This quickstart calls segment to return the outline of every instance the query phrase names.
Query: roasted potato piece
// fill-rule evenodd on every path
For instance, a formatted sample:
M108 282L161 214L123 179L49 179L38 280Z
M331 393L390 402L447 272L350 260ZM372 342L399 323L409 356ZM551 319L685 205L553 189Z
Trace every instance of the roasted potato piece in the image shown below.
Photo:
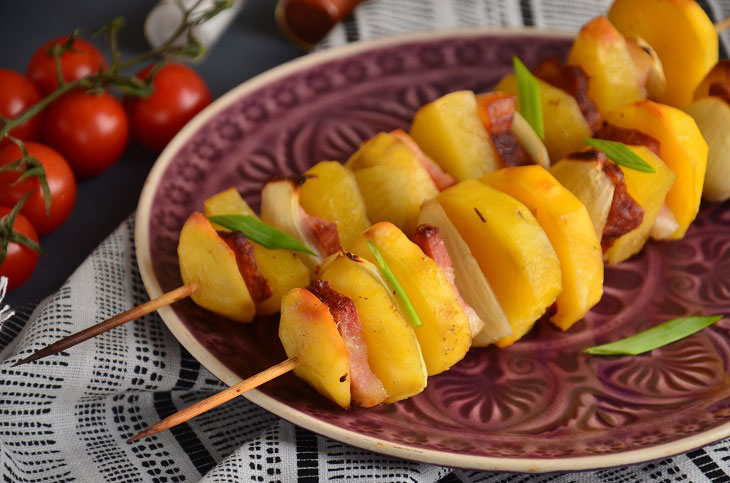
M730 198L730 107L726 101L717 97L704 97L696 101L687 108L687 113L692 115L709 147L706 173L703 190L703 197L710 201L724 201Z
M613 26L609 20L602 16L598 16L584 25L575 40L566 60L566 64L579 66L588 75L588 94L602 115L623 105L644 99L636 67L629 52L625 39Z
M364 199L367 210L367 216L373 222L390 221L406 233L411 234L415 230L420 208L425 201L434 197L438 192L430 178L423 178L423 170L407 166L375 166L355 171L354 175Z
M583 139L591 137L592 133L575 99L568 93L537 78L540 93L543 116L545 120L545 144L551 160L561 159L571 152L581 149L583 145ZM508 92L518 96L517 84L515 76L511 74L504 77L493 90Z
M551 242L559 260L562 277L562 290L556 301L557 312L551 317L551 321L562 330L566 330L583 317L600 299L603 293L603 263L601 246L586 208L574 195L560 184L550 173L540 166L532 166L507 168L484 175L480 180L493 188L508 194L524 204L533 214Z
M240 322L251 322L255 314L255 306L237 264L235 254L216 232L211 223L201 213L195 212L187 220L181 230L178 247L178 253L181 277L184 284L195 283L199 289L190 297L197 305L229 319Z
M336 254L324 262L320 278L330 283L333 289L351 299L356 306L362 326L362 333L368 347L368 361L373 372L382 382L388 395L386 402L394 402L419 393L427 386L427 372L418 341L410 323L405 320L401 314L387 284L379 275L378 269L369 262L353 255Z
M289 358L298 357L299 365L293 370L296 375L310 384L319 392L343 408L349 408L351 403L350 380L350 364L348 350L338 331L336 324L327 306L306 289L295 288L285 294L282 299L279 337Z
M676 179L666 198L666 203L680 226L670 239L681 239L698 212L703 188L708 152L707 144L693 119L687 114L673 107L649 101L642 101L637 103L626 105L606 115L606 121L619 127L635 129L649 135L660 142L660 157L676 175Z
M448 369L463 358L471 345L471 333L468 320L449 280L434 261L423 253L421 249L407 238L397 227L388 222L381 222L368 229L352 244L351 252L375 264L375 259L367 244L367 239L376 245L412 302L422 322L422 326L413 328L418 339L429 376L435 375Z
M300 204L308 214L322 218L337 224L341 245L346 249L354 239L370 226L364 201L352 172L338 162L332 161L322 161L311 168L304 174L311 176L300 186Z
M604 254L607 263L615 264L627 259L641 250L648 238L668 192L674 183L676 176L672 170L658 157L650 150L643 146L629 146L635 153L655 169L657 173L646 173L619 166L623 173L628 194L641 206L644 211L643 221L639 227L618 238Z
M666 78L666 87L663 95L657 99L661 102L683 109L691 103L694 91L707 73L718 62L718 36L711 21L695 0L614 0L607 17L625 37L641 37L651 45L660 57Z
M309 282L310 278L308 268L292 250L268 249L254 242L254 257L260 273L265 278L272 293L270 297L265 300L256 303L256 314L261 315L267 315L275 313L280 310L282 296L293 288L305 287ZM205 200L205 205L206 216L212 216L230 214L256 216L254 212L241 197L236 188L231 188Z
M475 94L470 91L456 91L448 94L420 108L414 118L410 133L413 138L425 153L429 156L445 171L459 180L479 177L486 172L493 171L499 167L499 156L493 146L478 114Z
M547 236L527 207L512 197L475 180L467 180L442 192L437 199L468 245L487 279L493 288L512 327L513 336L499 340L498 345L504 347L521 338L556 299L562 289L560 262Z

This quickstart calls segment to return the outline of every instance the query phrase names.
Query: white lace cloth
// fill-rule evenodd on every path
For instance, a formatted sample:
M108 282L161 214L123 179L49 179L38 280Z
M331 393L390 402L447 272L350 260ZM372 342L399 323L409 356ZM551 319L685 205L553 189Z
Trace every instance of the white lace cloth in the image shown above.
M658 462L603 471L558 475L519 475L463 471L398 460L343 445L294 426L240 398L170 430L133 445L125 443L133 434L175 411L222 389L223 385L182 348L155 313L104 334L63 353L11 370L11 363L60 338L147 300L136 266L133 239L133 218L125 222L84 262L60 290L34 308L16 308L17 315L0 325L0 477L9 482L238 482L249 481L274 482L341 480L396 482L613 482L658 481L711 482L730 481L730 444L726 441ZM607 8L607 2L561 2L554 0L373 0L365 3L322 43L321 49L359 38L370 38L399 32L470 25L530 25L575 30L586 20ZM708 1L704 6L716 20L730 10L730 2Z

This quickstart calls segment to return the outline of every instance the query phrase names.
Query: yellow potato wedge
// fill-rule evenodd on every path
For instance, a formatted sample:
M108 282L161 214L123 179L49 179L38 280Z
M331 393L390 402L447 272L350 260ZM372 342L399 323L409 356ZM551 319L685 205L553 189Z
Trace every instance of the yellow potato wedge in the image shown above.
M282 300L279 336L288 358L298 357L299 365L293 370L296 375L310 384L320 393L345 409L349 408L351 403L350 380L350 363L348 350L338 331L336 324L327 306L306 289L295 288L285 294Z
M353 243L350 251L374 264L376 261L367 244L367 240L376 245L412 302L422 322L422 326L413 328L418 339L429 376L446 371L464 357L471 345L471 333L469 322L449 280L434 261L423 253L421 249L407 238L396 226L388 222L380 222L368 229Z
M663 205L667 194L675 181L676 175L665 163L650 150L643 146L630 146L629 148L655 169L657 173L646 173L619 166L623 173L628 194L644 209L644 217L640 226L618 238L605 253L604 256L608 264L616 264L627 259L641 250L649 237L655 221Z
M708 146L694 120L686 113L670 106L649 101L643 101L624 106L606 115L606 121L620 127L638 130L655 138L660 144L660 157L676 175L676 179L666 198L666 203L680 226L669 239L681 239L698 213L703 188L708 152Z
M290 250L269 249L252 242L254 246L254 257L260 273L265 278L272 293L270 297L265 300L256 303L256 314L261 315L267 315L279 312L283 295L293 288L298 288L307 286L310 279L309 270L296 253ZM207 199L204 204L206 216L226 215L227 214L256 216L254 212L241 197L236 188L231 188Z
M300 204L308 214L336 223L342 247L347 248L357 236L370 226L364 201L352 172L337 161L322 161L308 170L305 175L311 176L300 186Z
M661 58L666 78L666 87L663 95L658 98L660 102L680 108L688 106L692 101L694 91L707 73L718 61L718 37L713 24L695 0L615 0L608 13L608 18L620 33L627 37L640 37L650 44Z
M178 246L178 253L181 277L184 284L195 283L199 288L191 297L196 304L219 315L238 322L251 322L255 314L255 306L239 270L234 253L216 232L211 223L200 213L194 212L186 221L181 231Z
M478 114L475 94L470 91L456 91L448 94L420 108L414 118L410 134L423 151L430 157L445 171L458 180L476 178L499 167L499 156L493 146Z
M552 305L562 290L560 262L547 236L529 209L517 200L476 180L466 180L444 191L436 198L471 249L483 272L496 294L512 327L513 336L499 340L498 345L502 347L509 345L523 336L540 316Z
M356 306L362 326L362 333L368 348L368 361L373 372L382 382L388 395L386 402L393 402L404 399L419 393L427 386L427 372L418 341L410 323L405 320L399 310L387 284L379 275L378 269L369 262L352 254L346 255L341 253L333 255L323 262L321 279L329 282L333 289L351 299Z
M550 173L540 166L532 165L519 167L507 168L484 175L480 180L489 186L513 197L525 205L532 212L549 239L559 259L562 278L562 290L556 301L557 312L551 317L551 321L562 330L566 330L583 317L600 299L603 293L603 280L604 270L601 246L586 208L574 195L560 184Z
M593 19L583 26L575 40L566 60L566 64L579 66L588 75L588 95L595 104L601 114L611 111L623 105L645 99L640 84L638 74L625 40L606 17L598 16Z

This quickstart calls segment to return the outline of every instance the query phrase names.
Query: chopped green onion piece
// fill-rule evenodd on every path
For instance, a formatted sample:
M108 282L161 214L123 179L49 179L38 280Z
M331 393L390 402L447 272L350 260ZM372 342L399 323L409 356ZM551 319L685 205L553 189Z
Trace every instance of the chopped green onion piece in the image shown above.
M594 355L636 355L644 353L671 343L693 334L711 325L725 316L716 314L715 316L695 316L678 318L668 321L632 336L610 343L584 349L583 353Z
M412 323L415 327L421 327L423 324L409 297L396 277L387 264L384 258L376 245L369 240L366 240L368 246L376 261L381 272L393 289L400 300L404 309L410 318Z
M519 97L520 109L522 115L528 122L540 139L544 141L545 137L542 109L539 86L536 78L527 68L521 60L517 56L513 56L513 63L517 84Z
M240 232L252 241L268 249L287 249L306 253L312 255L316 255L312 250L293 237L283 232L272 227L253 216L249 215L220 215L207 217L209 221L234 231Z
M654 167L649 164L624 144L620 142L589 138L583 140L585 144L601 151L612 161L617 164L637 171L649 173L656 173Z

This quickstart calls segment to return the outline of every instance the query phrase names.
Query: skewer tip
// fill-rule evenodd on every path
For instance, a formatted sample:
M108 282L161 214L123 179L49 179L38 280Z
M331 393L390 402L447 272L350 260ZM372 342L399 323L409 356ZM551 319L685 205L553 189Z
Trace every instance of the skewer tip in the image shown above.
M12 368L29 363L47 356L48 354L43 353L43 351L41 350L25 358L21 359L10 366Z

